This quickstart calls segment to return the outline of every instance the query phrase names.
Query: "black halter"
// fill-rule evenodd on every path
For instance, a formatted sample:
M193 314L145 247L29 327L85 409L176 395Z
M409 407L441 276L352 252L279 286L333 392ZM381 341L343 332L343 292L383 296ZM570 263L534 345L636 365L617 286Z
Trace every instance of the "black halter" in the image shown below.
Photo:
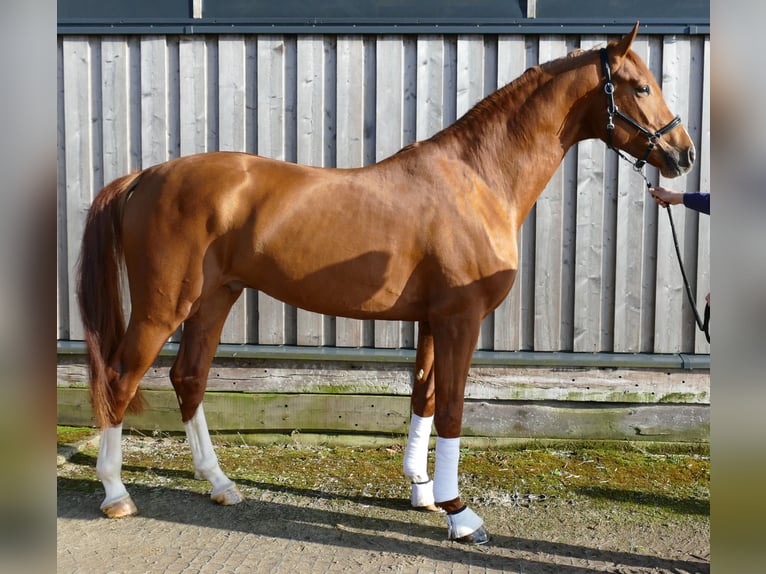
M646 163L651 153L661 136L669 132L681 123L681 118L677 116L667 124L656 132L652 132L619 110L615 104L614 95L615 87L611 79L611 72L606 48L601 48L600 53L602 67L605 77L605 83L604 90L607 95L608 100L607 113L608 111L607 136L607 143L609 148L614 150L622 157L623 157L618 148L613 145L612 139L614 128L614 117L617 116L647 136L649 141L647 150L643 158L636 160L634 165L636 169L640 170Z

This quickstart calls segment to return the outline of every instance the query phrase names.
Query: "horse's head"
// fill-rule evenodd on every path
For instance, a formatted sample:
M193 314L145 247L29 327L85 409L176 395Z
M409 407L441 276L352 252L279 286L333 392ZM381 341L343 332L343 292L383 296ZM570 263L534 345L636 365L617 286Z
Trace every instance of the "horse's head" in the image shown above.
M656 79L646 65L630 48L638 32L638 22L632 31L621 40L601 50L601 72L603 89L599 90L603 99L603 107L599 108L597 133L608 145L625 151L638 159L637 166L648 163L658 168L664 177L672 178L684 174L691 168L695 157L695 149L687 130L680 124L680 119L669 110Z

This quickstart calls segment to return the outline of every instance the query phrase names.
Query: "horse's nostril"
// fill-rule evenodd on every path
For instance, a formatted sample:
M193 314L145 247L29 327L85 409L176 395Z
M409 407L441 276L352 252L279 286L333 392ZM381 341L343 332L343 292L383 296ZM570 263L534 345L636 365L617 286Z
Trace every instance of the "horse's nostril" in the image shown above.
M696 153L694 146L690 146L688 149L687 154L688 165L690 166L694 164Z

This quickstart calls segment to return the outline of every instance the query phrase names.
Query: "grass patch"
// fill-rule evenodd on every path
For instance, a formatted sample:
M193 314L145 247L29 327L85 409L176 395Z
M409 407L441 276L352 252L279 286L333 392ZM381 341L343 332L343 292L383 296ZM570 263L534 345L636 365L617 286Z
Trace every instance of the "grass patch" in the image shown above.
M462 498L477 507L507 504L516 495L534 495L540 500L588 504L595 508L618 507L628 511L639 510L641 515L660 519L684 516L708 517L710 466L708 445L689 445L650 443L549 441L488 448L465 448L461 450L460 485ZM358 499L368 498L409 500L410 488L402 474L403 449L401 440L397 438L388 445L375 447L331 446L296 444L247 445L235 440L217 441L216 451L223 470L244 489L290 493L301 495ZM128 484L133 482L151 486L164 486L196 492L208 492L209 484L194 479L190 452L184 436L163 434L158 436L131 436L123 441L123 479ZM97 449L89 447L73 456L65 473L70 479L94 481ZM93 429L58 427L59 444L80 440L94 434ZM432 452L429 472L434 471Z
M57 426L57 446L72 445L84 440L88 439L97 435L98 430L90 427Z

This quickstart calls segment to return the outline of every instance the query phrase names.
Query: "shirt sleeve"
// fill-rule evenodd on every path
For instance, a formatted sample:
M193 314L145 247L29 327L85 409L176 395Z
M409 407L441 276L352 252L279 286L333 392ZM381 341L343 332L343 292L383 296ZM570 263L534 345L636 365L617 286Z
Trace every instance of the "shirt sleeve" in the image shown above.
M685 193L683 196L683 201L685 206L690 209L710 215L710 193L695 192L693 193Z

